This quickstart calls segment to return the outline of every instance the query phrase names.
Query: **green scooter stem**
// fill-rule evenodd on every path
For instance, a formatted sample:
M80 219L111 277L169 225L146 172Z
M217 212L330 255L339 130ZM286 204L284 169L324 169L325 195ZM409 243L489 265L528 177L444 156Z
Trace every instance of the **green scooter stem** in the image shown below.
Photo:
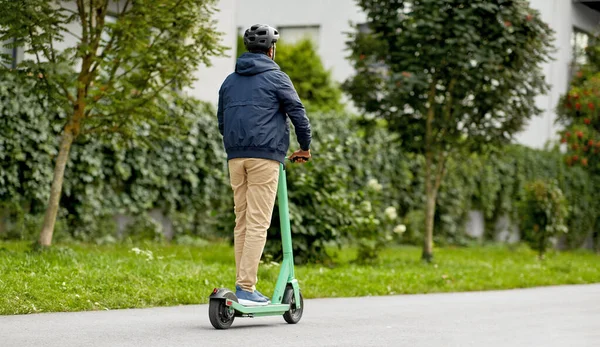
M280 272L272 298L272 303L276 304L281 303L282 297L287 283L291 283L294 289L295 301L299 306L299 289L297 280L295 280L293 250L292 245L288 201L286 172L284 164L280 164L280 169L278 185L278 203L280 219L280 229L282 241L283 258L281 266Z

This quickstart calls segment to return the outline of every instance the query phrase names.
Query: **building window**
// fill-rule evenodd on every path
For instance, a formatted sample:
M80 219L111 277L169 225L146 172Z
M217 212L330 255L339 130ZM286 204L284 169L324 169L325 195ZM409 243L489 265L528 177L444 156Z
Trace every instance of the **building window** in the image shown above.
M574 27L571 39L571 44L573 56L572 59L572 64L576 66L580 66L587 63L587 58L585 50L587 46L591 43L591 36L587 33Z
M320 28L317 24L316 26L284 26L276 27L280 35L280 40L285 43L293 44L303 39L308 38L318 47L320 32Z
M2 55L2 59L0 59L0 63L9 68L16 69L18 63L22 61L23 57L23 51L21 47L7 47L6 45L12 44L10 40L6 41L0 42L0 54Z
M358 33L364 34L368 34L372 33L372 30L370 28L368 23L361 23L357 24Z

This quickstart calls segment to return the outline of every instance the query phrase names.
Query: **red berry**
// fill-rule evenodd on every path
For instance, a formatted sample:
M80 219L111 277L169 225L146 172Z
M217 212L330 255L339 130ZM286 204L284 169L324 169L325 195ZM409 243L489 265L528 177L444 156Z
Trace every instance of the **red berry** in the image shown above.
M577 160L579 159L577 155L574 155L572 158L573 162L579 161Z
M367 57L363 54L362 53L359 57L359 58L361 61L365 59Z
M570 132L566 132L565 134L568 139L571 135L571 133Z
M581 163L583 166L587 166L588 164L588 159L586 158L582 158Z
M581 131L577 131L576 136L577 134L577 137L581 139L583 137L583 133Z
M562 139L561 137L561 143L566 143L567 141L567 139L563 137Z
M589 102L587 106L588 106L589 110L594 110L594 106L595 107L593 103L591 102Z
M512 23L509 21L505 21L504 24L507 28L508 27L512 26Z
M534 17L530 14L529 13L526 17L527 22L528 21L531 21L533 18Z
M581 109L581 104L580 103L576 103L575 106L576 109L579 110Z
M584 121L585 124L589 125L591 122L592 121L588 118L585 118Z
M588 142L588 144L589 146L593 146L594 145L594 141L590 139Z
M576 143L572 145L572 149L574 150L578 150L579 149L579 145Z

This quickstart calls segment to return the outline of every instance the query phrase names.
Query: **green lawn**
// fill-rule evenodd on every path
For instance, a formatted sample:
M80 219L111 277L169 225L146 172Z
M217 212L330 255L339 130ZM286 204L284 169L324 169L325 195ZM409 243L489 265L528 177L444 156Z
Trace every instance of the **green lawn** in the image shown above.
M103 246L87 245L58 245L42 253L30 251L28 246L22 243L0 243L0 314L16 314L57 311L102 310L122 308L205 303L213 287L234 287L233 251L229 245L213 244L201 247L150 244L137 247L143 252L133 252L134 246L118 245ZM337 265L333 267L314 265L297 267L297 275L305 298L401 294L502 289L548 285L589 283L600 282L600 256L589 252L549 253L545 261L538 261L535 253L523 247L512 250L503 245L473 248L449 248L437 249L434 264L425 264L419 261L420 249L412 247L401 247L385 250L378 266L358 266L350 262L354 254L352 250L345 250L336 256ZM278 265L269 263L261 266L258 288L265 293L272 292L278 269Z

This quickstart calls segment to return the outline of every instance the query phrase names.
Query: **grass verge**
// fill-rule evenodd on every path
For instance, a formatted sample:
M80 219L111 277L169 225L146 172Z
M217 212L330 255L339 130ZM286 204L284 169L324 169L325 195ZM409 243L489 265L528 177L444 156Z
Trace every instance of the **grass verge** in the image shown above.
M45 312L95 310L206 303L212 288L224 286L232 288L234 284L233 250L227 244L213 244L201 247L170 245L146 244L142 246L112 245L101 246L73 244L56 246L43 252L31 251L26 244L0 242L0 315ZM413 247L398 247L384 251L378 264L367 266L351 263L355 251L349 249L340 251L336 256L337 264L334 268L317 264L296 267L296 275L306 298L361 296L505 289L550 285L594 283L600 282L600 256L586 251L550 253L544 261L538 261L535 253L524 247L489 246L473 248L437 248L435 263L426 264L419 261L420 249ZM268 262L261 265L258 288L264 293L271 293L278 273L278 265Z

